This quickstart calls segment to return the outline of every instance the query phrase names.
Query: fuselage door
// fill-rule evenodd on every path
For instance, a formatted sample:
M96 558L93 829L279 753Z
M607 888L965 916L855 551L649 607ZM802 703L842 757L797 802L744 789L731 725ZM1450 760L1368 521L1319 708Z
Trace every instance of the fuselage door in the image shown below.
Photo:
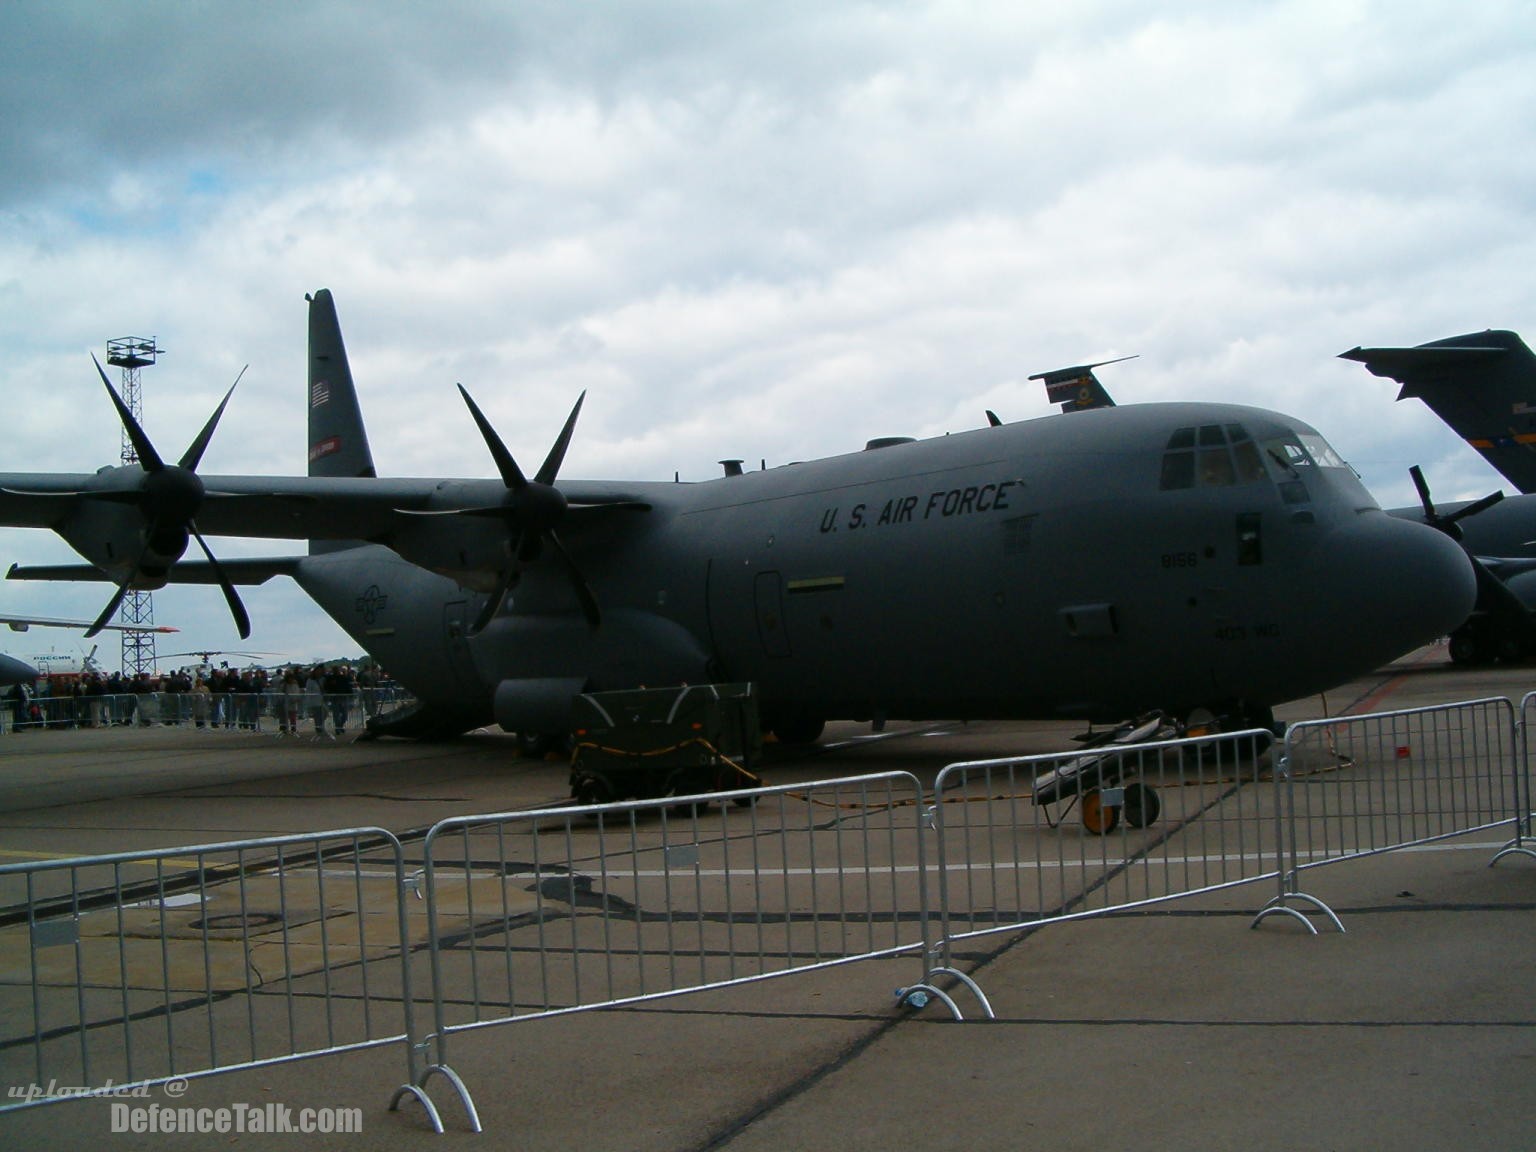
M760 639L766 655L777 658L789 657L791 653L787 623L784 617L781 580L778 571L766 571L757 574L755 581L755 601L757 625Z
M474 664L468 641L468 607L466 599L449 600L444 605L444 633L446 641L448 665L455 689L460 692L466 691L475 683Z

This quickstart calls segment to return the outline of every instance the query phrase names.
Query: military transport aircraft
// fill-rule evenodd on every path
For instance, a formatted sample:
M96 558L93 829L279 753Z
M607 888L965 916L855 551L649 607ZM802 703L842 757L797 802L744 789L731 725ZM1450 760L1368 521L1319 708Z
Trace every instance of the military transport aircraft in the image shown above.
M1536 493L1536 356L1515 332L1504 330L1491 330L1447 338L1412 347L1357 347L1339 356L1362 363L1373 375L1391 378L1402 385L1398 398L1418 397L1522 493Z
M1465 553L1442 533L1386 515L1324 438L1302 421L1256 408L1203 402L1106 406L922 440L886 436L846 455L687 483L568 480L558 477L583 402L579 399L538 470L529 477L464 388L459 391L499 473L495 480L377 477L329 291L310 298L308 477L196 476L213 419L180 465L108 467L97 473L0 475L0 524L54 529L93 564L11 570L15 578L114 579L121 587L181 580L222 584L242 636L246 618L232 585L288 574L421 702L386 731L409 735L459 732L494 721L521 734L567 730L578 691L733 680L756 684L765 723L787 741L815 740L825 720L1080 718L1114 723L1156 708L1181 717L1202 709L1240 723L1271 721L1271 705L1327 689L1454 629L1472 609L1476 581ZM310 540L308 555L212 563L177 561L197 533ZM134 440L149 438L118 408Z
M1490 330L1442 339L1414 347L1356 347L1340 357L1361 363L1374 375L1391 378L1403 385L1397 399L1419 397L1524 494L1507 498L1499 491L1479 499L1436 506L1420 468L1410 469L1421 500L1418 508L1393 509L1391 514L1432 524L1458 539L1475 559L1480 590L1474 614L1451 634L1450 653L1458 663L1484 663L1499 659L1524 659L1536 652L1536 495L1528 495L1536 489L1536 357L1514 331Z

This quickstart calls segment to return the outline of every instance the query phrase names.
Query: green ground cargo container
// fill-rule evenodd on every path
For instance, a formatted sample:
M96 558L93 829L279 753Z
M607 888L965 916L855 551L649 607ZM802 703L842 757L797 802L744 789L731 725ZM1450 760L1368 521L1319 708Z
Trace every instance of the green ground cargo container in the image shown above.
M753 787L759 781L754 773L761 751L761 733L756 696L749 682L622 690L579 694L575 701L575 741L570 779L572 796L580 803L603 803L624 799L693 794Z

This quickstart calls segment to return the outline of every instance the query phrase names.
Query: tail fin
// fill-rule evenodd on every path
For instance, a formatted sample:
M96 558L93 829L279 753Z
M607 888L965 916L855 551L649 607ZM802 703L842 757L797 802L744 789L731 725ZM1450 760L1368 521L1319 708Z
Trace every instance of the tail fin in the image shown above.
M1391 378L1403 384L1398 399L1417 396L1522 493L1536 492L1536 356L1514 331L1489 330L1406 348L1355 348L1340 357L1362 363L1374 375Z
M308 342L309 353L308 476L336 478L376 477L376 473L331 293L325 288L305 297L310 303ZM360 542L311 540L311 555L353 547Z
M1054 370L1033 375L1028 379L1044 381L1049 402L1061 404L1063 413L1115 406L1115 402L1093 372L1094 368L1136 357L1128 356L1112 360Z

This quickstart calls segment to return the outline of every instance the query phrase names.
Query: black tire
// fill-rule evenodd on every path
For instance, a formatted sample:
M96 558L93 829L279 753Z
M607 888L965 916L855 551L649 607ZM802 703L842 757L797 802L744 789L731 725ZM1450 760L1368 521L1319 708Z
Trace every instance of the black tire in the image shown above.
M605 777L589 772L585 772L578 775L572 786L572 795L578 804L585 806L607 804L614 800L614 792L609 782Z
M1124 786L1123 810L1126 821L1131 827L1144 828L1154 823L1160 815L1161 801L1155 789L1139 781L1134 781Z
M772 730L780 743L787 745L808 745L816 743L824 732L825 722L821 717L806 715L793 715L775 718Z

